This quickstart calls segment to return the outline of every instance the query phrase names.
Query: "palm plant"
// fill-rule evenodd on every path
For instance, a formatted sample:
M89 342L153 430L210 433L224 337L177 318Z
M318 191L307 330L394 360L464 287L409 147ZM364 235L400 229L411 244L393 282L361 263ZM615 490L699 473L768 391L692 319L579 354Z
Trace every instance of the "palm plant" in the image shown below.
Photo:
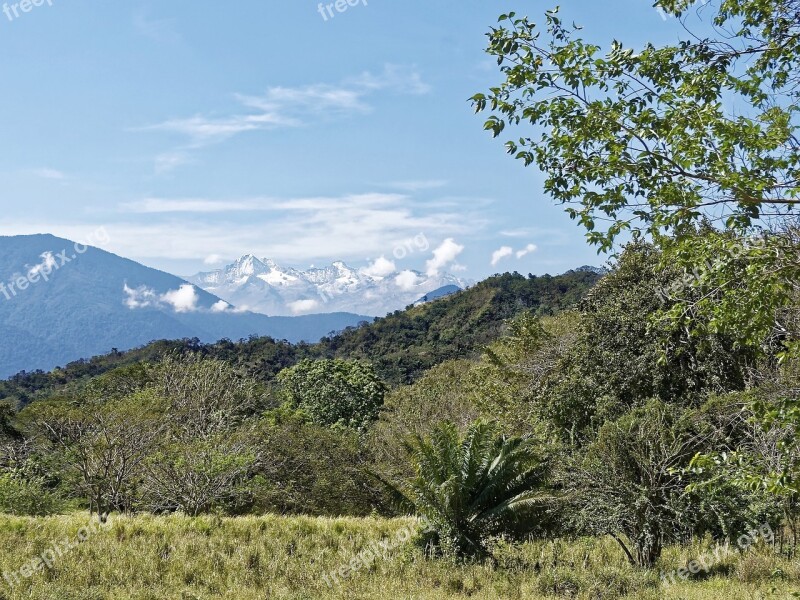
M453 423L445 422L435 427L429 440L416 435L405 444L415 464L417 474L402 486L392 488L401 504L422 516L429 526L430 542L445 554L461 558L486 556L488 539L502 535L513 535L533 528L547 501L542 491L546 475L545 465L539 458L529 437L504 437L494 423L478 421L470 426L462 438Z

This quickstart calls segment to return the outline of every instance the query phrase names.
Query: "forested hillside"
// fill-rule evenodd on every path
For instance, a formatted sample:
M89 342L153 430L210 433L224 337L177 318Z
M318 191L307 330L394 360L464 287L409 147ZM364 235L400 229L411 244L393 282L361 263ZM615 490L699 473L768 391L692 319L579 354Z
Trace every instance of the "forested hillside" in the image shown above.
M486 345L500 336L507 320L525 310L539 316L552 315L574 306L601 277L592 271L572 271L560 276L526 277L515 273L493 277L482 282L467 291L439 301L397 312L366 327L346 330L343 334L321 341L326 354L353 359L365 359L371 361L382 377L393 383L410 383L431 367L449 359L474 357Z
M152 362L171 352L196 352L228 362L244 369L247 374L261 381L269 381L282 369L292 365L302 358L329 357L370 360L385 380L392 383L406 383L418 378L426 369L451 358L477 356L483 347L501 334L506 320L524 310L530 310L540 315L551 315L575 305L601 277L586 269L557 276L527 277L517 274L498 275L460 293L392 314L356 328L349 328L337 336L323 338L318 344L292 344L267 337L254 337L238 341L223 340L214 344L203 344L198 340L157 341L128 352L113 351L109 354L74 362L51 372L23 372L0 383L0 398L21 405L57 392L75 393L91 378L116 368L141 362Z

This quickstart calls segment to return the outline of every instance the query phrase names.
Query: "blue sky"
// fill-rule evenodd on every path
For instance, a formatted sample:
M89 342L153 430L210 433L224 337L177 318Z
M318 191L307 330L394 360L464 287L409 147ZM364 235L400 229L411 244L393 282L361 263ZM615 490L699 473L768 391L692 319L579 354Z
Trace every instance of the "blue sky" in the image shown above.
M584 240L583 232L542 193L542 175L505 155L501 143L482 131L483 117L474 115L466 98L501 81L496 65L484 52L486 31L508 9L537 18L556 3L524 0L514 2L369 0L325 20L312 0L240 0L236 2L48 0L14 16L14 0L0 16L0 112L0 183L3 195L0 235L45 232L80 240L103 226L109 235L105 248L153 267L187 275L252 252L299 268L342 259L359 267L384 256L400 269L423 269L438 247L438 264L475 280L506 269L538 274L605 262ZM584 25L586 37L601 43L617 38L630 46L677 40L679 26L673 19L664 20L647 0L616 0L612 3L576 0L561 8L563 16ZM411 241L421 234L430 242L426 252Z

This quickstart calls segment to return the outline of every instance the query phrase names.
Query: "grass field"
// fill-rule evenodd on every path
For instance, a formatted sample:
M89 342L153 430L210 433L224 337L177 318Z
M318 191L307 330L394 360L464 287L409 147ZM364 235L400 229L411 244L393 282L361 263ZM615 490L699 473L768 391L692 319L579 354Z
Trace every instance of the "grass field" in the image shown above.
M113 517L105 527L91 525L87 513L74 514L43 519L0 516L0 566L4 579L0 584L0 599L113 600L193 600L223 598L240 600L341 598L378 600L459 598L494 599L541 599L545 598L729 600L794 597L793 592L800 589L800 562L777 558L761 547L723 557L695 579L664 586L657 572L643 572L627 565L616 543L608 539L587 539L568 542L532 542L519 547L498 546L495 564L458 565L428 558L404 540L418 527L415 521L399 519L331 519L273 516L232 518L167 516ZM708 551L700 544L690 548L669 548L659 567L670 572ZM361 552L362 561L352 561Z

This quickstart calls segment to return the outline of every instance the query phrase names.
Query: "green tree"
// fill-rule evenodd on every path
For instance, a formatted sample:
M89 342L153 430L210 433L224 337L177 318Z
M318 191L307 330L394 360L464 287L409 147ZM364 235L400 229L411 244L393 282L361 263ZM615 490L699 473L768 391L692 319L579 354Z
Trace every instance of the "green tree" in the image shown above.
M7 472L0 474L0 513L31 516L45 516L59 512L63 506L63 502L52 490L48 489L40 479L31 479L22 477L12 473Z
M333 359L329 360L305 360L292 367L281 372L278 376L286 401L293 407L305 411L315 423L325 426L338 426L361 430L365 429L377 419L379 411L384 402L386 387L377 375L371 365L360 362Z
M490 30L488 52L496 57L505 80L487 95L477 94L473 99L477 110L492 109L486 128L499 136L507 125L529 125L531 136L507 142L507 151L528 164L536 164L546 175L545 189L588 229L590 240L607 249L623 230L659 235L667 231L680 231L705 216L717 219L722 215L726 226L746 231L761 217L776 212L796 212L800 145L795 137L800 59L800 19L797 0L721 0L712 19L717 31L730 30L728 37L688 36L677 44L660 47L649 44L636 51L615 40L606 51L575 36L581 28L563 23L556 10L545 13L546 30L512 13L500 16L500 26ZM659 0L655 5L676 16L684 16L696 0Z
M692 272L702 265L711 265L689 283L704 291L669 315L691 330L698 322L691 318L703 310L711 327L737 336L744 343L758 343L774 331L776 312L789 304L800 274L797 250L786 252L786 235L798 217L800 145L797 138L800 59L800 13L797 0L720 0L701 11L691 10L700 0L657 0L656 6L684 21L687 36L676 44L633 49L615 40L605 49L581 39L578 26L565 24L556 9L545 14L545 28L512 13L500 16L500 25L490 31L488 53L497 58L504 80L487 94L474 95L475 110L493 112L484 126L497 137L509 126L524 128L523 137L508 141L506 149L527 165L536 164L546 175L545 190L586 229L589 241L608 251L623 232L662 241L668 251L664 259ZM698 225L706 220L733 236L693 235ZM702 21L709 14L712 26Z
M30 406L27 417L33 422L37 435L45 444L39 451L50 456L50 460L57 465L58 473L73 495L87 499L91 511L95 512L104 520L112 510L131 510L137 501L136 488L140 480L144 463L164 428L159 415L159 403L152 393L145 391L120 400L105 402L89 402L83 405L59 402Z
M597 534L614 536L632 564L651 568L660 556L664 546L690 530L696 517L689 510L683 494L688 483L679 472L704 445L706 432L696 430L687 420L675 417L675 409L657 401L652 402L602 426L596 438L581 456L575 458L576 466L565 473L565 485L575 506L578 523L587 530Z
M547 476L547 468L530 437L506 437L499 432L495 424L478 420L461 436L456 426L446 422L436 427L428 440L416 435L406 445L416 465L416 476L395 490L402 505L412 509L425 518L433 534L430 541L447 555L462 558L486 556L491 537L502 535L513 535L532 530L543 523L548 497L543 490Z
M254 472L252 509L259 512L294 513L325 516L336 515L367 516L377 508L389 508L385 491L369 474L374 467L374 457L363 448L358 432L348 429L334 429L311 423L304 413L281 408L267 413L254 433L260 458Z
M627 246L611 272L603 278L579 305L580 318L573 343L562 355L557 367L548 371L539 388L540 415L570 440L582 441L607 420L617 418L649 398L680 406L699 406L710 393L743 389L754 352L748 348L739 348L726 336L709 332L704 336L694 336L666 321L653 320L653 316L671 307L673 302L663 293L680 280L678 270L663 267L660 251L651 244L640 242Z

